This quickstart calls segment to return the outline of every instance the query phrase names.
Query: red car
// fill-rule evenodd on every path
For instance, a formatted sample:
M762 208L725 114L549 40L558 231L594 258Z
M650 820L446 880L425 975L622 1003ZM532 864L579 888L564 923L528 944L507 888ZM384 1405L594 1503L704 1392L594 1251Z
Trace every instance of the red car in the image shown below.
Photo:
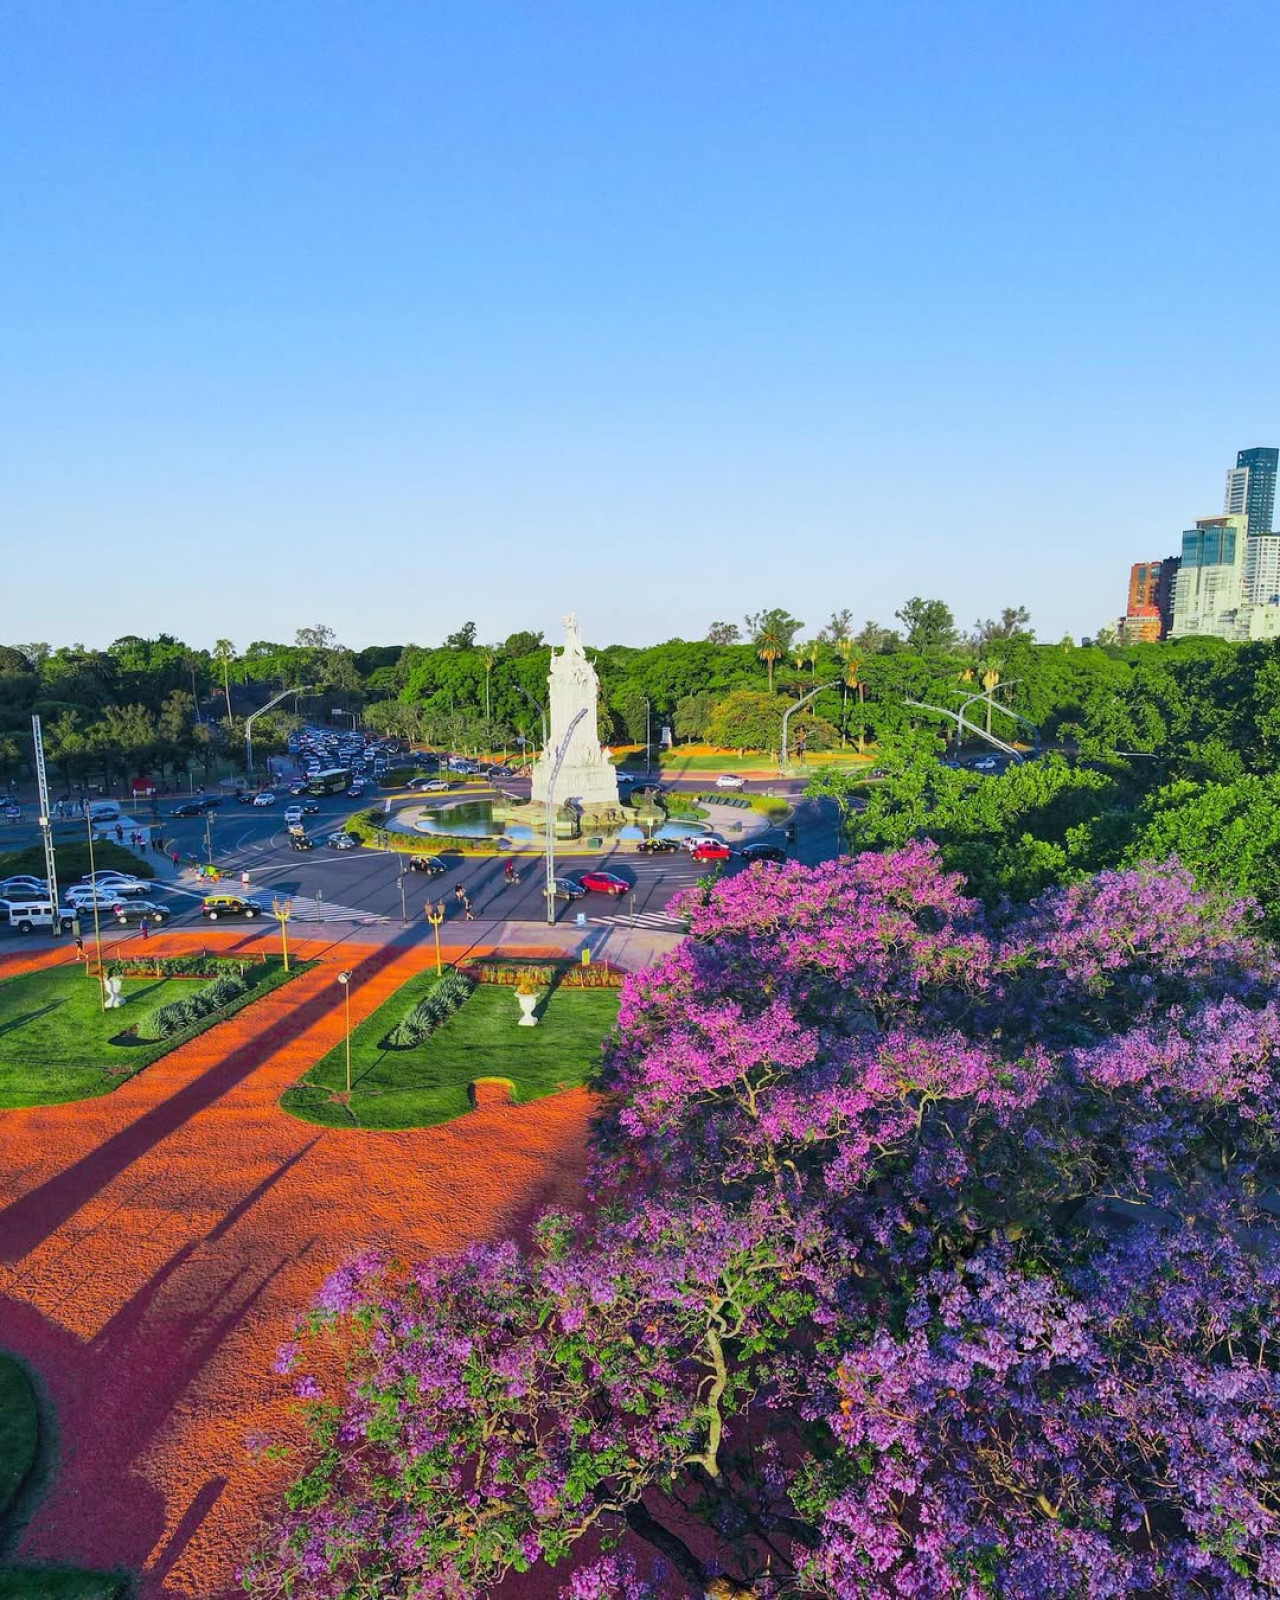
M579 874L579 881L583 889L619 896L630 892L631 885L619 877L607 871L589 871Z
M699 861L728 860L732 852L726 844L706 843L696 847L692 852L692 860Z

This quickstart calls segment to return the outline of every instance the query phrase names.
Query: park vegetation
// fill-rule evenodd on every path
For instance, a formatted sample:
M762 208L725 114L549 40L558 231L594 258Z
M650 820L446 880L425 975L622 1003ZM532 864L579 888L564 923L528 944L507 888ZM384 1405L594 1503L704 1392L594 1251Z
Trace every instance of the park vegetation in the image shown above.
M367 1256L337 1271L280 1359L313 1434L287 1504L244 1574L254 1594L485 1596L510 1575L555 1565L572 1600L671 1593L879 1600L908 1596L1265 1596L1280 1587L1280 1251L1271 1207L1280 1155L1275 1040L1280 1034L1280 970L1251 913L1171 864L1098 874L1014 905L982 906L926 842L818 866L756 869L685 895L691 938L628 985L598 1084L605 1091L581 1213L544 1213L528 1250L506 1241L423 1263Z

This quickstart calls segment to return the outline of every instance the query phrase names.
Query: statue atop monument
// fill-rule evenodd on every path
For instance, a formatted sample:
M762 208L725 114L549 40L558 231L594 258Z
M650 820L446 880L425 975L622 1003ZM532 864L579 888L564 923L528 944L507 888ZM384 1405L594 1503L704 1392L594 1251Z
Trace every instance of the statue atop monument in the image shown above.
M552 655L549 676L549 722L548 745L533 766L532 801L545 803L551 771L571 723L579 711L586 712L572 731L554 787L553 800L559 805L571 800L586 811L619 805L616 771L605 756L598 737L598 678L584 650L575 613L564 616L565 641L563 650Z

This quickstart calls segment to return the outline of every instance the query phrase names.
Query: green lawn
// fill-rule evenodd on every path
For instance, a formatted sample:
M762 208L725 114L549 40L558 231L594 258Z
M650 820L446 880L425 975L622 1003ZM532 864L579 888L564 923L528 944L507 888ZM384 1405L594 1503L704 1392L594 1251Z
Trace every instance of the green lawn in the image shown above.
M25 1372L17 1362L0 1353L0 1545L5 1542L10 1531L4 1523L16 1495L35 1465L39 1436L37 1401ZM115 1600L125 1594L124 1580L117 1576L79 1572L63 1569L0 1569L0 1600Z
M124 871L146 880L155 876L154 862L134 851L105 840L96 840L93 852L94 869ZM69 840L59 836L55 828L56 857L58 882L65 887L90 873L88 844L82 835ZM25 874L45 878L45 857L42 845L33 845L22 849L0 854L0 878ZM125 821L126 832L130 825Z
M330 1126L400 1129L436 1125L469 1112L468 1086L479 1077L507 1078L514 1086L513 1099L520 1104L584 1082L599 1062L601 1043L614 1025L618 1007L617 990L556 989L543 1003L537 1028L518 1027L519 1010L512 988L480 984L463 1006L420 1046L405 1050L384 1048L383 1041L398 1021L436 982L433 972L412 978L352 1033L352 1099L349 1107L330 1098L330 1091L345 1090L345 1047L340 1043L282 1097L282 1107L301 1119Z
M189 995L203 983L198 979L125 979L122 992L127 1004L119 1010L102 1011L98 983L78 966L62 966L19 976L0 983L0 1110L59 1103L103 1095L179 1045L305 969L297 962L286 976L277 959L245 972L252 986L247 996L184 1032L163 1040L111 1043L113 1039L140 1024L160 1005Z

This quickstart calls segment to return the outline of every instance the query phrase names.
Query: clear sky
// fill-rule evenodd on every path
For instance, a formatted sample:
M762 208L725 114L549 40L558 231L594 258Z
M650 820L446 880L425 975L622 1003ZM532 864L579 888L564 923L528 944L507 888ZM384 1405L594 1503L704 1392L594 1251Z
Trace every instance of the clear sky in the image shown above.
M268 0L0 0L0 523L6 640L104 644L126 632L289 640L300 624L329 623L345 643L435 642L470 617L485 640L525 626L557 634L560 613L576 605L588 643L702 636L709 622L778 603L816 629L837 606L884 622L914 592L948 600L961 622L1025 603L1042 638L1089 631L1122 609L1128 563L1172 552L1190 518L1217 511L1237 447L1280 443L1276 380L1280 7L1180 0L775 0Z

